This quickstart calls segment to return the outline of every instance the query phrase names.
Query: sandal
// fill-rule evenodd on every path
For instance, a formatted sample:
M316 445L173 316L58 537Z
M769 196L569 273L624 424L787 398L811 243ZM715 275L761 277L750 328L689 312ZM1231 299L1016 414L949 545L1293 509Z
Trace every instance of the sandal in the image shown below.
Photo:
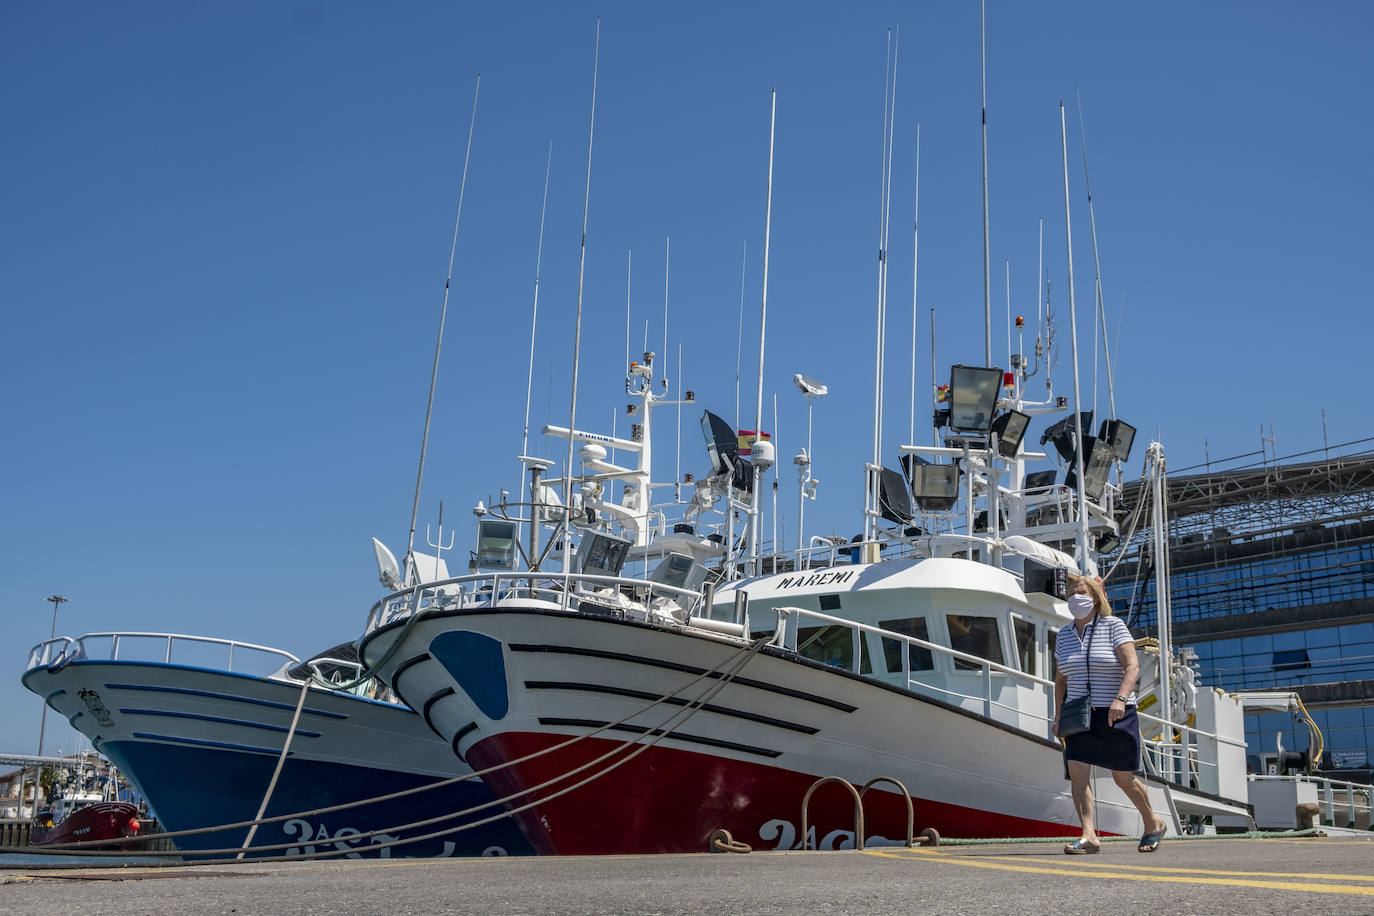
M1098 854L1102 848L1100 842L1095 844L1089 843L1080 838L1064 846L1064 853L1070 855Z
M1138 852L1143 853L1153 852L1157 849L1161 841L1168 829L1167 823L1164 823L1158 831L1145 834L1142 837L1138 848Z

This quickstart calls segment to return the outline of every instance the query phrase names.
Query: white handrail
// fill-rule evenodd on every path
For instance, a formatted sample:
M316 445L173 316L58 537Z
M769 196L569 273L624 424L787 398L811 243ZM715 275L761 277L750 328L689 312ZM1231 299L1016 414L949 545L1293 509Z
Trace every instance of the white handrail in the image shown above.
M791 651L796 651L798 627L786 627L787 617L805 618L826 624L847 627L855 634L868 633L911 646L918 647L979 666L985 693L980 697L954 691L911 677L909 648L902 652L902 674L909 689L917 689L983 703L985 716L991 719L993 706L1049 724L1053 717L1001 702L993 698L991 674L995 672L1043 689L1052 690L1055 682L928 641L815 611L794 607L777 607L778 629L777 645L786 649L789 634L791 638ZM1186 778L1189 766L1219 768L1216 750L1222 744L1245 748L1245 742L1177 723L1168 723L1147 713L1136 711L1142 719L1179 730L1192 740L1192 752L1184 741L1147 741L1150 752L1171 761L1170 772L1163 775L1171 781L1180 782ZM849 670L862 676L860 651L854 651ZM1211 742L1214 752L1205 756L1199 753L1203 740ZM1147 752L1146 763L1151 763Z
M457 595L443 595L445 599L454 598L463 603L478 597L481 605L512 597L513 592L525 591L534 594L562 595L565 581L572 586L599 585L618 589L647 590L648 597L672 598L690 614L702 598L699 592L639 578L585 573L557 573L522 571L476 573L420 584L394 592L374 604L368 614L365 632L369 633L378 626L404 619L421 606L428 594L432 601L441 591L457 586ZM595 599L602 596L579 589L578 599Z
M1045 687L1054 687L1053 681L1013 669L980 657L924 640L865 624L797 607L778 607L779 618L785 615L803 616L834 625L840 625L937 652L982 667ZM855 665L859 662L856 656Z
M58 637L36 645L29 652L29 668L54 664L65 658L71 660L96 658L100 660L117 661L121 659L121 642L132 640L165 640L165 649L161 652L163 663L170 663L174 644L203 644L227 648L228 663L225 670L234 670L234 650L246 650L279 657L289 664L299 664L300 659L290 653L280 649L229 639L163 632L110 631L85 634L79 637ZM61 654L54 655L51 650L59 645L63 647ZM96 647L96 642L108 640L108 646Z

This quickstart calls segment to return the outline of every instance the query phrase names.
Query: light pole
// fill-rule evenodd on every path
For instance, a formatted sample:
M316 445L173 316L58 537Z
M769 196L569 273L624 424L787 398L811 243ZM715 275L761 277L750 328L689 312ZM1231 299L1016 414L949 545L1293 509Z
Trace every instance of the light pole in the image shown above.
M59 605L69 601L66 597L58 595L52 595L44 600L53 603L52 625L50 635L50 641L55 638L56 619ZM40 723L40 737L38 747L38 757L43 755L47 703L45 699L43 705Z
M803 560L804 534L803 523L804 501L807 497L814 499L817 482L811 475L812 433L812 414L815 398L827 396L828 387L798 372L793 379L794 384L808 399L808 433L806 451L794 458L794 463L799 466L799 508L797 524L797 557L796 568L800 570Z

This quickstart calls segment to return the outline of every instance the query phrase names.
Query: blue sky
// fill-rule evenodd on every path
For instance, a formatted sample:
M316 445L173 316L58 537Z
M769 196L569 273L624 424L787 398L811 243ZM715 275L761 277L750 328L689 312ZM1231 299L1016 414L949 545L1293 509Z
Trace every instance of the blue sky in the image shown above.
M47 636L51 593L66 594L57 631L169 630L279 645L301 655L356 634L378 593L369 537L403 551L475 79L482 80L422 502L421 536L442 498L465 548L472 503L516 482L545 155L552 150L531 425L567 422L595 17L603 17L587 250L579 426L606 430L623 403L627 251L631 251L632 348L662 349L665 238L671 238L667 374L697 392L699 403L732 417L744 244L743 401L753 415L771 88L778 91L765 396L778 395L784 529L790 541L795 488L790 459L804 437L805 402L789 380L802 371L831 386L815 412L820 498L807 512L817 534L860 531L862 465L871 449L872 373L886 29L900 25L890 266L885 461L907 437L915 135L921 124L918 416L928 413L929 309L937 309L937 371L983 359L978 3L526 4L12 3L0 10L0 78L5 82L0 246L4 435L0 589L10 675L0 680L0 751L33 750L40 704L17 683L26 648ZM1035 315L1038 220L1062 348L1055 391L1072 394L1058 103L1068 103L1075 273L1086 401L1090 398L1093 263L1074 95L1082 92L1119 414L1165 444L1173 467L1255 450L1272 425L1279 455L1322 446L1322 410L1332 443L1368 435L1361 347L1371 328L1368 268L1374 185L1370 172L1374 15L1365 3L991 3L987 17L994 363L1006 366L1006 261L1016 314ZM684 417L683 470L705 469L696 412ZM50 750L75 743L65 724L49 722ZM667 463L674 433L666 423L658 440Z

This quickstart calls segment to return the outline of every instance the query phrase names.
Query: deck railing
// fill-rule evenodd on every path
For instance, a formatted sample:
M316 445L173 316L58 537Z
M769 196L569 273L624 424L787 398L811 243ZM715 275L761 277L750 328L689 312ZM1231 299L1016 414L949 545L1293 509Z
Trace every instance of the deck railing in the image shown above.
M818 612L796 607L777 607L778 623L774 644L795 652L801 619L815 620L826 625L847 627L851 631L852 647L852 661L847 670L858 675L886 681L882 677L861 671L862 647L862 634L868 633L903 645L901 679L908 689L940 695L944 698L981 702L983 715L992 719L994 707L1046 723L1037 735L1048 738L1054 682L983 658L918 638ZM923 649L969 665L980 674L983 691L981 695L967 694L936 685L913 675L910 666L911 647ZM1003 675L1044 693L1047 712L1029 711L1020 706L1002 703L995 696L993 674Z
M39 644L30 650L27 668L50 666L76 660L135 661L191 665L254 675L271 674L285 666L298 664L300 659L284 650L233 640L183 634L148 632L104 632L87 634L77 638L59 637Z
M851 631L852 661L844 669L857 675L888 683L890 678L862 671L862 634L869 634L902 644L901 682L909 689L962 705L959 701L980 702L982 715L995 720L994 710L1004 710L1015 716L1037 722L1035 729L1014 722L1022 730L1043 738L1053 737L1050 728L1054 681L925 640L811 610L793 607L779 607L775 645L796 652L800 620L813 620L821 624L845 627ZM1146 771L1179 785L1216 786L1222 746L1245 749L1244 741L1176 723L1169 723L1178 740L1148 740L1143 743L1143 760ZM911 646L970 665L980 676L982 694L962 693L915 676L910 668ZM996 674L1019 686L1040 691L1045 700L1043 711L1000 702L995 686L1003 682ZM1147 713L1137 712L1141 720L1163 726L1165 722ZM1211 768L1205 778L1202 773L1203 768Z
M517 572L484 572L427 583L392 593L375 604L369 612L365 632L408 617L418 610L462 610L494 607L506 601L529 600L542 601L575 612L585 603L599 607L623 606L626 611L650 607L657 600L675 608L674 615L684 621L696 610L702 599L699 592L638 578L582 573L573 574L521 571Z

